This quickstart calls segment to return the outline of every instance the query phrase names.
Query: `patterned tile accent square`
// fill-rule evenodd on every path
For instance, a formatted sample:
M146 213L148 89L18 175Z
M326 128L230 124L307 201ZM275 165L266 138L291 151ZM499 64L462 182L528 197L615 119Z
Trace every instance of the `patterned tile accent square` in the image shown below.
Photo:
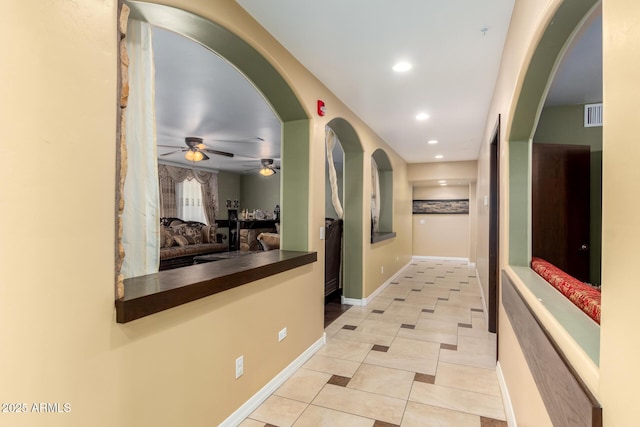
M475 308L471 308L471 311L476 312L483 312L483 309Z
M412 289L413 292L421 292L421 289Z
M400 427L400 425L396 424L388 423L383 421L377 420L376 420L373 425L373 427Z
M386 352L388 351L390 347L389 346L377 345L378 344L374 345L373 346L371 350L375 351Z
M394 301L405 301L405 298L394 298Z
M432 309L422 309L422 312L430 313L434 313L436 311Z
M435 381L436 377L434 375L430 375L418 373L416 373L414 379L414 381L418 382L422 382L431 384L435 384Z
M333 375L327 382L327 384L330 384L338 386L345 387L347 386L351 379L352 378L337 375Z
M453 345L449 344L441 343L441 349L454 350L454 351L457 350L457 345Z
M499 420L485 417L481 417L481 427L508 427L508 425L506 421Z
M372 313L379 314L383 314L384 312L384 310L381 310L376 309L372 310Z
M345 325L344 324L343 329L352 330L356 330L357 328L357 326L353 325Z
M415 325L409 324L403 324L402 323L401 328L408 329L415 329Z
M473 326L472 324L460 323L458 323L458 327L465 328L472 328Z

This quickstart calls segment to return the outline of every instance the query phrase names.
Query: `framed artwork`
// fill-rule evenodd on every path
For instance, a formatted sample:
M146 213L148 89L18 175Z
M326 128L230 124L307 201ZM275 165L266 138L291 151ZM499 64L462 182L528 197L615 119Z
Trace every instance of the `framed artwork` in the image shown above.
M469 214L469 199L449 199L447 200L413 200L413 214Z

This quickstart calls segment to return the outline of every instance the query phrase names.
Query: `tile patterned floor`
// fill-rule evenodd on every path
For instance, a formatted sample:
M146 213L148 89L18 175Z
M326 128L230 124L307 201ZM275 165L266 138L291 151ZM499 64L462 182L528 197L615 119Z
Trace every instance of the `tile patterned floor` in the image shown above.
M284 426L376 426L506 427L505 414L495 368L496 336L487 332L479 286L473 269L464 262L448 260L419 260L410 265L366 307L351 307L325 328L328 343L293 375L239 426L245 427Z

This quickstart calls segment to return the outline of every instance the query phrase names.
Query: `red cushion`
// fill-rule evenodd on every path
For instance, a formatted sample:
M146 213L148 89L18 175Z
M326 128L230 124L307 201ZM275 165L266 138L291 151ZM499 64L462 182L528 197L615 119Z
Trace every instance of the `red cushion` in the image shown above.
M544 259L533 257L531 264L532 269L564 295L568 298L578 307L599 324L600 324L601 308L601 295L600 291L577 279L566 273Z

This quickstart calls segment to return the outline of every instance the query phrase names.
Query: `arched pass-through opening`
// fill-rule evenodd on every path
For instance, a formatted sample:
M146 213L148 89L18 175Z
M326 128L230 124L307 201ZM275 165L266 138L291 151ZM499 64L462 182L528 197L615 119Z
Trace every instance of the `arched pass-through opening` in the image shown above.
M363 298L363 166L363 150L358 136L352 126L345 120L341 118L335 118L327 124L336 133L344 151L344 207L343 250L343 298L358 299Z
M178 33L199 43L217 53L244 74L263 95L283 123L282 144L282 163L287 165L282 172L282 202L281 211L283 240L281 244L283 249L304 251L308 249L308 213L309 127L308 118L301 104L288 84L273 66L252 47L239 37L218 24L183 10L157 4L138 2L127 2L131 8L131 16Z
M540 292L546 292L547 286L541 286L544 280L530 269L532 241L531 220L531 160L532 140L550 84L562 57L575 36L599 5L599 0L565 0L558 8L541 38L531 59L515 107L508 136L508 222L508 255L509 272L504 278L515 274L520 287L526 288L532 297L528 300L533 313L543 313L546 317L542 324L585 385L592 391L598 389L598 369L600 353L600 327L586 316L569 314L569 310L562 309L564 302L554 303L555 292L544 298ZM502 287L504 293L505 283L503 279Z
M126 1L131 10L130 17L170 30L203 45L225 59L250 81L270 105L282 123L282 139L281 160L288 165L281 171L281 250L306 252L309 248L308 224L309 212L309 149L310 137L308 116L292 89L280 74L260 53L239 37L218 24L183 10L151 3ZM118 311L118 322L123 323L246 283L251 276L255 280L256 275L245 274L241 280L230 280L223 274L212 278L196 292L191 292L189 275L185 276L178 285L171 277L160 274L128 279L133 281L128 285L126 279L123 284L119 269L123 258L121 251L116 252L116 307ZM275 251L271 254L266 253L256 262L279 263L278 268L293 268L316 260L316 253L301 254ZM150 276L160 284L159 288L170 289L177 295L169 303L159 294L135 281ZM118 139L117 150L117 181L119 189L125 178L122 171L126 160ZM122 192L117 190L116 206L120 209L124 202ZM266 277L271 269L261 267L260 277ZM124 291L130 285L137 290L131 293ZM119 234L115 247L122 247ZM121 228L118 222L116 229Z

